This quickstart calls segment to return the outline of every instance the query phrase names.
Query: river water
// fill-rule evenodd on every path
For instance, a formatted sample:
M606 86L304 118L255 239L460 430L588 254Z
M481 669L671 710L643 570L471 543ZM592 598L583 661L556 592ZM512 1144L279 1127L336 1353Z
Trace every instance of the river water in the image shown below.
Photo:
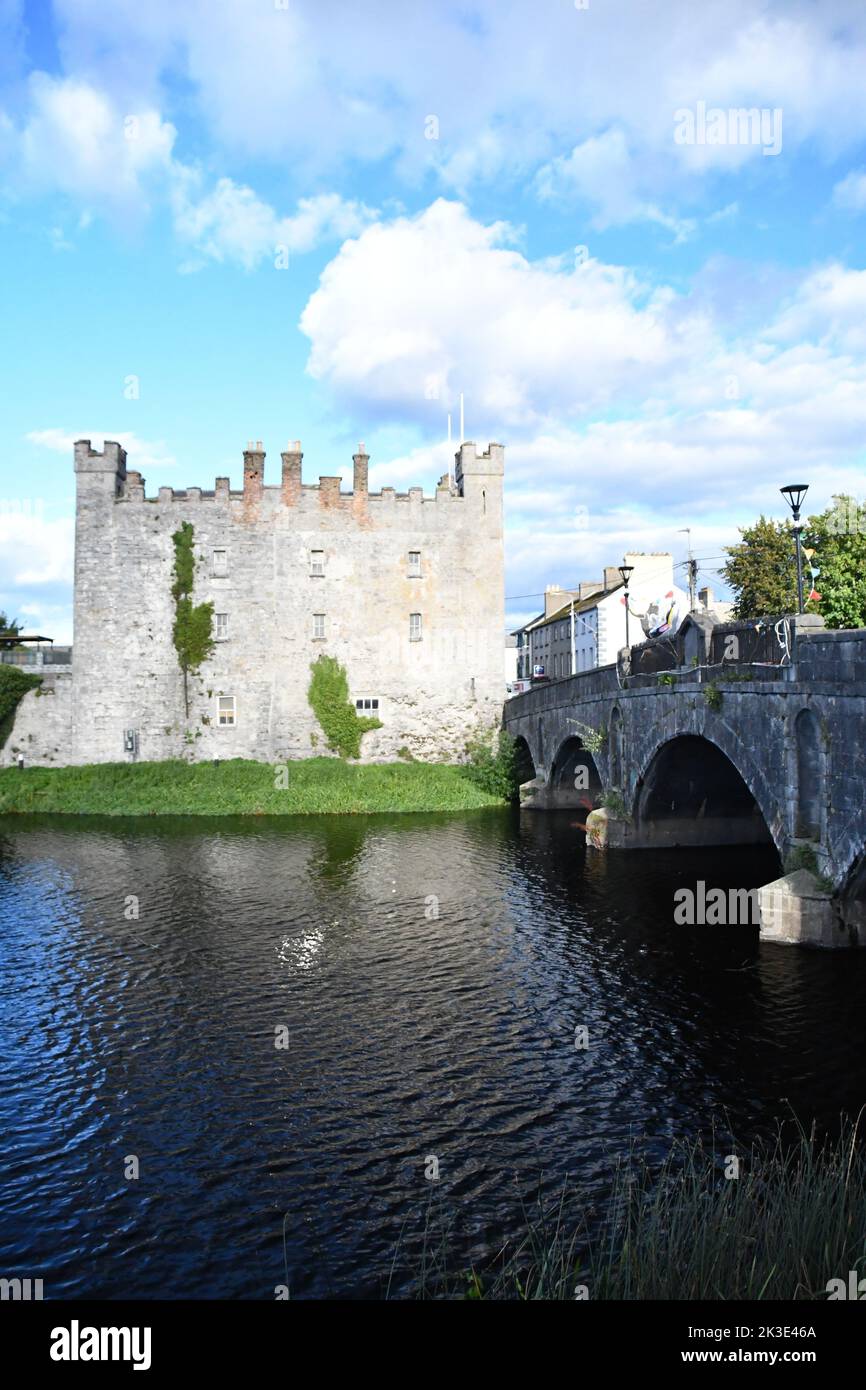
M790 1112L828 1124L866 1101L866 953L823 953L758 944L756 927L675 926L672 893L681 885L754 887L779 873L769 850L610 854L588 853L570 815L493 811L465 815L272 819L0 818L0 1132L1 1136L0 1275L43 1278L45 1297L271 1297L285 1283L293 1296L372 1297L404 1291L427 1228L448 1224L457 1265L483 1259L520 1230L534 1203L552 1201L566 1178L590 1208L603 1201L615 1160L633 1140L660 1157L672 1141L727 1122L744 1142ZM588 1028L588 1048L575 1049L577 1027Z

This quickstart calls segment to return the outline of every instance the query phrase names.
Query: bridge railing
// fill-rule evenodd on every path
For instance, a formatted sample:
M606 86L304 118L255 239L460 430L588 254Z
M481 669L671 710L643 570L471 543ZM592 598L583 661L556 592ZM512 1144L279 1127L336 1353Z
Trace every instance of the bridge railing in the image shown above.
M770 617L758 620L745 620L714 625L710 621L690 615L675 635L664 635L630 647L630 673L632 678L664 672L687 671L696 667L743 668L766 667L781 667L791 663L793 638L790 620Z

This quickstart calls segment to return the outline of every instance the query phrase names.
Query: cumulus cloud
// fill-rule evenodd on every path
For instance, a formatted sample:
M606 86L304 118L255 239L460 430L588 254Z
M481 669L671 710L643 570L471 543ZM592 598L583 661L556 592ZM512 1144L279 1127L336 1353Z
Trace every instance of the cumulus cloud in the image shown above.
M7 148L15 157L14 175L21 187L38 190L58 190L81 199L92 199L116 209L145 206L153 181L169 171L176 130L153 109L123 116L100 91L77 79L57 79L41 72L31 75L29 113L12 151L7 133Z
M81 430L73 431L53 427L28 432L26 437L29 442L56 453L72 458L75 440L90 439L93 447L101 452L106 438L120 444L128 452L128 466L142 472L154 468L159 469L176 466L176 460L162 441L153 442L141 439L134 433L127 431L109 432Z
M362 203L344 199L333 193L300 199L294 215L281 217L250 188L227 178L221 178L209 193L200 194L201 176L193 171L178 170L172 194L176 230L180 238L208 259L238 263L248 270L280 252L308 252L324 240L340 240L355 234L376 217L376 212Z
M819 510L837 491L861 492L866 414L866 273L831 264L797 278L768 276L754 315L729 322L720 288L735 271L725 265L686 295L647 286L617 266L556 260L530 261L516 246L508 224L482 225L459 204L439 200L421 214L379 223L345 244L324 271L300 321L310 341L309 371L332 392L337 406L361 419L399 421L437 436L461 389L466 393L468 436L483 444L493 436L506 442L510 589L522 593L582 564L613 563L626 545L675 549L678 529L691 524L715 552L737 538L735 527L763 511L783 511L778 489L794 472L811 481L810 504ZM431 482L448 466L444 444L432 444L374 464L373 484Z
M475 184L524 179L544 164L582 150L577 160L586 188L601 187L601 216L612 195L609 180L586 182L592 144L615 127L622 132L628 152L628 176L636 202L675 217L666 200L687 170L697 178L753 163L756 178L770 175L755 147L674 144L674 111L705 101L709 106L782 108L786 152L808 144L830 162L866 136L866 12L853 0L816 5L806 0L714 0L666 7L664 18L638 0L580 10L568 3L539 7L479 0L471 7L394 5L392 0L374 0L355 10L298 0L285 9L234 3L117 0L110 8L85 0L56 0L64 61L97 83L114 82L120 92L133 85L159 105L172 80L180 78L217 144L227 151L291 162L302 174L319 176L352 164L375 165L388 158L409 182L430 172L463 195ZM424 138L429 114L439 119L438 139Z
M301 328L311 341L308 371L331 385L349 403L396 411L406 418L432 420L453 407L461 390L476 418L524 428L554 409L579 414L606 403L617 388L632 396L669 368L687 343L688 327L684 322L673 335L666 325L667 299L659 299L623 269L576 258L568 269L558 262L531 262L511 245L514 231L505 223L481 225L459 204L439 199L424 212L370 227L345 245L327 267L301 318Z
M154 202L167 203L172 210L175 234L186 249L199 257L198 266L208 260L238 264L249 271L281 249L294 253L308 252L324 241L338 241L359 231L377 215L373 209L332 192L300 199L293 214L281 215L248 186L224 176L210 186L201 169L175 158L176 129L153 108L125 113L101 90L80 79L57 78L36 72L30 79L27 112L19 128L6 113L0 112L0 153L12 186L20 193L59 192L86 205L78 226L83 229L92 215L91 207L129 218L146 214ZM74 243L56 226L50 231L54 250L70 250Z

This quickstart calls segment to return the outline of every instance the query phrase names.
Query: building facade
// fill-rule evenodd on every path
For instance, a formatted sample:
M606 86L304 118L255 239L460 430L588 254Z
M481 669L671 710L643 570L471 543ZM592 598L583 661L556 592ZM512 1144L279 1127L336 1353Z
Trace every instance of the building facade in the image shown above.
M226 477L216 479L214 490L161 488L151 499L119 444L107 441L101 453L84 440L74 445L77 490L72 691L62 691L56 709L69 706L69 729L44 756L30 733L27 760L78 763L183 757L202 759L242 757L277 762L326 752L324 737L307 699L311 664L321 652L336 657L347 672L351 700L361 714L377 716L382 726L363 735L362 760L388 760L404 750L419 758L457 757L476 730L497 724L502 710L504 597L502 512L504 447L494 443L482 454L465 442L456 454L454 482L446 476L430 497L422 489L367 491L369 457L361 446L353 461L353 492L342 492L340 477L322 477L315 486L303 483L300 443L283 452L280 485L265 485L265 453L259 443L244 451L243 489L235 492ZM185 522L193 528L194 604L213 602L215 648L189 683L189 712L173 640L173 537ZM27 695L15 727L37 728Z
M520 631L526 652L525 667L531 674L541 668L546 678L553 680L615 662L620 649L626 645L625 591L619 567L605 567L602 579L582 582L576 590L565 590L550 584L545 591L545 612ZM647 553L627 552L623 563L632 567L629 586L629 640L633 645L644 640L640 617L654 600L674 592L672 555L668 552Z

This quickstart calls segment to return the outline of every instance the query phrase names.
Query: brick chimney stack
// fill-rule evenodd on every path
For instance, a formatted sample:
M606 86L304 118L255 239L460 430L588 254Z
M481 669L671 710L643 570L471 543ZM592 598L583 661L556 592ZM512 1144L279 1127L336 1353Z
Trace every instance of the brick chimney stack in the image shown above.
M261 441L257 441L255 447L250 440L244 453L244 481L243 490L245 502L258 502L262 498L264 482L264 467L265 455Z
M302 457L301 442L297 439L282 454L282 502L287 505L296 505L300 500L302 489Z
M358 453L353 455L353 491L356 498L361 496L366 497L368 490L368 478L369 456L365 451L364 443L360 442Z

